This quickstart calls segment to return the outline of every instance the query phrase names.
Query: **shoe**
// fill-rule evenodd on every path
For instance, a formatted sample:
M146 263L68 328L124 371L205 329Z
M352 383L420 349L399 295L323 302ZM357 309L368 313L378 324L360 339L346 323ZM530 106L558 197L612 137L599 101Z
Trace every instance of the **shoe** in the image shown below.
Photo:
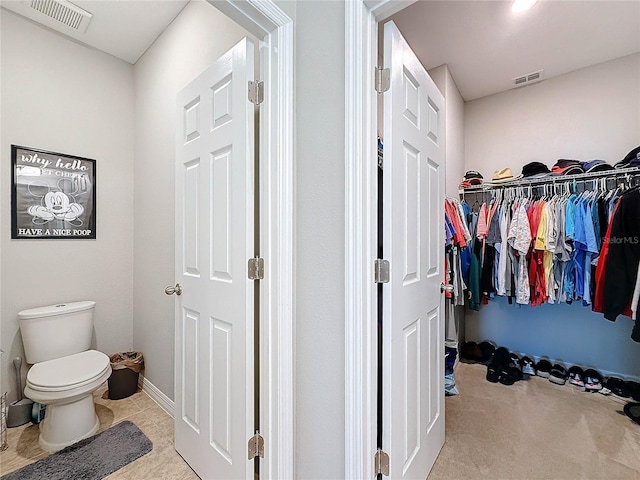
M631 420L640 425L640 403L627 403L624 407L624 412Z
M480 351L476 343L477 342L470 341L464 343L460 351L460 355L461 359L467 361L471 363L475 363L480 353Z
M486 380L492 383L497 383L499 382L500 374L500 367L496 365L488 364L487 369Z
M516 353L512 352L509 354L510 360L510 365L517 366L519 369L521 360L519 356Z
M526 356L525 356L520 359L520 363L521 369L523 374L535 376L536 374L533 361L530 357Z
M536 374L541 377L545 378L549 378L550 372L552 367L551 363L547 360L546 359L542 359L537 363L536 368Z
M480 363L487 364L491 361L492 356L496 350L496 347L488 341L484 341L477 345L480 353L477 359Z
M633 381L626 381L627 385L629 389L631 397L637 402L640 402L640 383Z
M566 369L559 364L555 364L550 371L549 377L549 381L556 384L560 385L564 385L566 383L567 373Z
M598 372L593 369L587 369L584 373L584 377L585 391L592 392L597 392L602 390L602 376Z
M583 380L584 376L584 372L582 368L578 366L571 366L568 372L569 376L569 383L583 388L585 386Z
M608 377L604 383L604 386L610 390L615 395L622 398L629 398L631 395L630 389L625 381L617 377Z
M500 372L499 377L499 381L501 384L509 386L514 384L518 380L516 371L513 367L505 366Z
M508 366L510 357L509 356L509 351L504 347L500 347L493 352L490 359L487 364L487 371L486 378L488 382L495 383L499 383L502 369Z
M509 356L508 364L501 369L499 378L499 382L504 385L512 385L516 382L522 380L523 376L520 365L520 358L514 353L510 353Z

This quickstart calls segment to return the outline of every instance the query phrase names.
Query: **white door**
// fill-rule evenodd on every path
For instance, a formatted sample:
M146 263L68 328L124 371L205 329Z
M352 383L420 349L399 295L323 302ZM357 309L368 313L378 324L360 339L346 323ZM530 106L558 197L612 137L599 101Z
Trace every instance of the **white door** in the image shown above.
M383 251L391 266L389 284L383 286L383 450L389 454L390 478L425 480L444 442L444 338L442 296L440 292L444 263L444 190L443 97L392 21L384 25L384 66L390 68L391 86L384 96Z
M254 105L248 101L248 82L254 79L254 45L245 38L188 85L178 94L176 158L176 281L182 286L182 294L176 298L175 363L175 448L202 479L247 479L253 476L253 462L247 461L247 441L253 435L254 403L254 286L247 276L247 261L254 254Z

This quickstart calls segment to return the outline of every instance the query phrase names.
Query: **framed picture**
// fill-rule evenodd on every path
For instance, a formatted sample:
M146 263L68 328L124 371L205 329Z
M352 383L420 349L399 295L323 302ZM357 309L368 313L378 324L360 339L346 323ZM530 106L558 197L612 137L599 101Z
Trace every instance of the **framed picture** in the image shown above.
M30 148L16 145L11 145L12 168L11 239L96 239L96 160Z

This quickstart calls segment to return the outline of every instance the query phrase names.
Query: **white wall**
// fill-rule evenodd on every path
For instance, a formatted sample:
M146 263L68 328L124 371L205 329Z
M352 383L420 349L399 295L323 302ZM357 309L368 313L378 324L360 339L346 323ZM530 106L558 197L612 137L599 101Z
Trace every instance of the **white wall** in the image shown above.
M531 161L540 161L551 167L557 159L564 158L583 160L601 159L614 163L622 158L633 148L640 144L640 54L634 54L546 80L539 83L465 103L465 169L478 169L487 178L491 178L495 170L510 167L515 175L521 173L522 166Z
M489 179L496 169L508 167L517 175L528 161L541 161L551 167L557 158L573 158L581 160L599 158L614 162L623 158L628 151L640 144L640 54L635 54L574 72L527 87L465 103L465 143L466 169L478 169ZM537 356L545 356L628 376L640 377L640 346L629 339L633 322L622 316L613 324L581 305L546 305L538 307L508 305L504 298L497 298L477 312L466 312L466 340L492 340L513 350Z
M4 360L5 356L3 352L4 345L3 340L3 333L1 311L0 312L0 394L6 391L5 379L7 376L5 373L5 365ZM4 146L3 140L2 117L1 113L2 111L2 77L1 73L2 69L2 40L1 29L0 30L0 149ZM3 239L3 235L0 234L0 305L2 305L2 255L1 255ZM5 187L3 187L4 182L0 182L0 200L5 193ZM0 7L0 27L1 27L4 9Z
M344 5L340 2L307 1L299 3L279 0L278 4L295 20L295 169L295 229L296 413L296 479L344 478L344 252L344 56L335 52L344 52ZM175 93L210 62L239 40L244 33L207 6L192 2L135 66L136 117L134 319L134 345L143 351L147 360L147 378L169 396L173 398L173 299L164 295L163 290L174 277L173 215L158 215L158 211L173 212L174 196L173 138Z
M446 167L445 176L445 192L447 196L458 198L458 188L465 171L464 140L464 101L446 64L432 69L428 72L445 99L445 163Z
M245 36L247 32L203 0L193 0L188 5L137 62L134 68L135 94L135 173L134 276L133 339L135 348L145 355L145 377L170 398L174 399L174 309L175 299L164 294L164 288L174 282L175 234L174 223L175 187L175 110L177 93L187 84Z
M1 22L2 51L2 107L1 176L3 180L3 193L0 203L1 232L3 237L1 254L2 302L2 390L11 390L10 399L15 398L15 381L11 359L17 355L24 356L16 314L22 309L68 301L95 300L95 347L107 354L132 348L133 172L133 66L111 56L68 40L7 11L3 11ZM10 144L21 145L96 159L97 163L97 240L10 240Z
M444 134L445 146L445 195L452 198L459 198L458 193L459 186L465 171L464 142L464 101L458 89L447 65L442 65L427 71L444 97L445 101L445 130ZM455 323L446 325L457 325L457 330L446 331L448 336L461 338L464 327L465 308L461 306L454 307Z
M296 378L296 479L344 479L345 366L344 345L345 238L344 67L344 3L335 1L305 1L297 3L295 20L296 144L295 208L296 236L295 264Z

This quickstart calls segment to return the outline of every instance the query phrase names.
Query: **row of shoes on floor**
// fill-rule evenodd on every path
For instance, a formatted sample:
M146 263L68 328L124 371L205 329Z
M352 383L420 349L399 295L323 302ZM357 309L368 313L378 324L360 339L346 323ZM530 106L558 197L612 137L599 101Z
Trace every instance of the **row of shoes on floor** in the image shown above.
M521 357L504 347L496 347L489 342L482 342L478 344L474 342L466 342L461 349L461 359L475 363L482 363L487 365L486 379L490 382L511 385L518 381L534 376L539 376L559 385L564 385L567 381L573 385L583 388L588 392L598 392L605 395L613 394L623 398L632 398L640 402L640 383L632 381L626 381L617 377L604 377L594 369L583 369L578 366L572 366L568 370L561 364L551 364L547 359L541 359L536 363L528 356Z

